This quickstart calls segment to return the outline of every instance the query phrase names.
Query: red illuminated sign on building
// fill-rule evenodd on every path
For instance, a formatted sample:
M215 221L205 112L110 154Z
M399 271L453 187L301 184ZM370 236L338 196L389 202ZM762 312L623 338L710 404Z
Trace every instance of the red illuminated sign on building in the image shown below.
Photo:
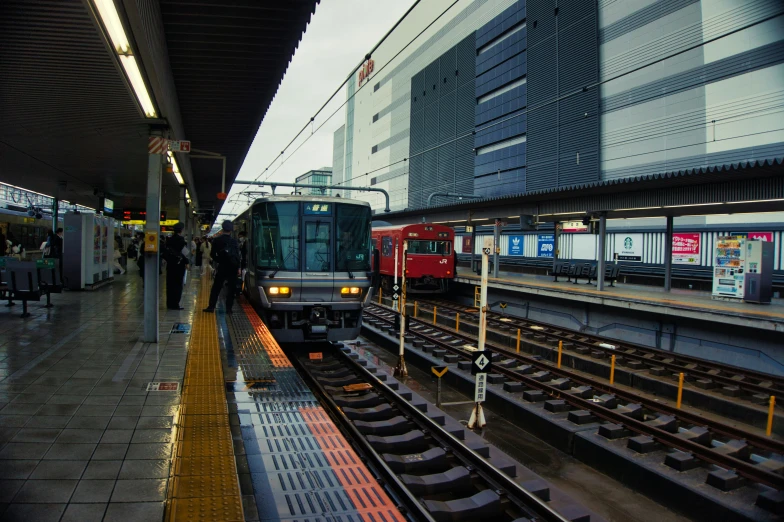
M358 83L360 87L362 85L363 81L367 80L374 69L374 62L372 59L367 61L359 68L359 76Z

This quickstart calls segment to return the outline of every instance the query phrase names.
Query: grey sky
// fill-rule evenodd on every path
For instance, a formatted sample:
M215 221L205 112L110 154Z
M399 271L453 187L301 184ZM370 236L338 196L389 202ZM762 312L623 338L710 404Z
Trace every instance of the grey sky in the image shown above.
M279 155L281 150L346 78L349 72L405 12L413 4L413 0L325 0L318 5L309 25L241 168L238 179L254 180ZM282 166L279 159L268 173L278 169L269 179L292 183L295 177L309 170L332 165L332 139L334 131L345 122L345 109L340 109L295 155L290 154L300 142L294 143L283 157L286 161ZM234 196L248 187L233 185L229 193L229 199L222 209L223 213L235 213L247 207L247 198ZM314 130L346 100L345 86L315 122ZM311 134L309 129L302 137Z

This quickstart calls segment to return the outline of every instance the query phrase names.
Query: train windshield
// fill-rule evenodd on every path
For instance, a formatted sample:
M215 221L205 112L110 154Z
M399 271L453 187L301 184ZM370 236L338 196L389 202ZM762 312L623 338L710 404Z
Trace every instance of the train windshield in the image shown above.
M417 240L408 240L408 248L407 252L410 254L422 254L445 255L451 254L451 241L439 241Z
M254 257L257 267L263 269L272 269L288 271L300 271L299 237L300 205L294 202L266 202L253 208Z
M337 204L337 235L338 241L337 248L336 271L370 271L370 256L371 212L369 207L355 205Z

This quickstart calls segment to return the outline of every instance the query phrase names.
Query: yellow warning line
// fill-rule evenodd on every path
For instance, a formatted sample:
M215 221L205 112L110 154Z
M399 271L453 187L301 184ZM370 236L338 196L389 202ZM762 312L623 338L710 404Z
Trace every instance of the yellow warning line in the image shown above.
M200 310L207 306L210 287L209 278L203 278L196 309L185 372L177 430L173 465L168 488L166 516L166 521L190 521L194 520L243 522L244 518L229 421L216 321L214 314L203 314Z

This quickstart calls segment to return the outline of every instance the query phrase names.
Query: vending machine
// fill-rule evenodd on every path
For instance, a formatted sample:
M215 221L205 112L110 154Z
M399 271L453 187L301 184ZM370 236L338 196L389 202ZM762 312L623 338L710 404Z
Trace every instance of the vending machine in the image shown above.
M718 237L716 244L714 259L713 290L713 296L743 299L744 295L745 269L745 238L734 236Z
M68 212L64 217L63 266L64 283L67 288L74 290L89 288L113 277L111 266L113 262L114 220L97 214L82 212Z
M748 302L767 304L771 303L772 293L772 280L774 257L774 243L763 241L753 241L747 240L745 246L745 269L744 300Z

